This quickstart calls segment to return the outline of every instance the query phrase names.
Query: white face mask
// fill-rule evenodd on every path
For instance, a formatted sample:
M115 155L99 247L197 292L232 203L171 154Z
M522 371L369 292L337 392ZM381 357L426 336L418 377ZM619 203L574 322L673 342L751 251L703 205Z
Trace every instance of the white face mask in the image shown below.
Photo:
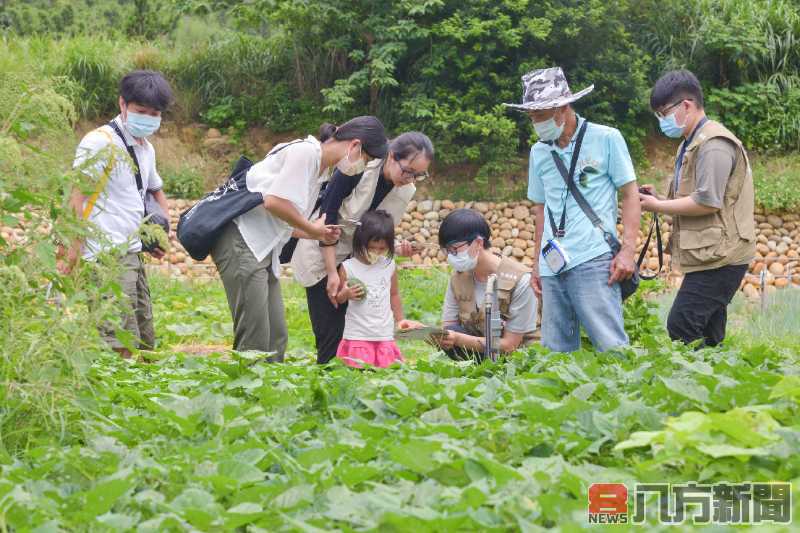
M533 122L534 128L538 136L542 141L549 142L557 140L563 132L565 124L565 122L558 126L555 121L555 117L551 117L551 118L542 122Z
M366 259L368 264L373 265L386 260L387 256L385 252L379 253L367 250Z
M469 254L469 248L468 248L456 254L452 254L448 253L447 258L449 264L458 272L465 272L474 270L476 268L478 260L477 256L473 257Z
M347 176L351 176L363 173L366 165L362 157L361 146L359 143L358 148L358 155L355 161L351 161L349 151L336 165L337 169L343 174Z

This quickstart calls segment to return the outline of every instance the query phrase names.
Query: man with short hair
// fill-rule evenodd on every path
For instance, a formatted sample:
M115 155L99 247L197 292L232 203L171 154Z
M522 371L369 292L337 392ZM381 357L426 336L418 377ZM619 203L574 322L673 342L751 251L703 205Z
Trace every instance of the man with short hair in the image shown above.
M629 341L623 325L621 282L632 277L635 271L634 253L641 215L634 169L625 141L617 129L592 123L577 115L570 105L593 90L593 85L575 94L571 92L561 67L534 70L522 77L524 91L522 104L504 104L529 115L539 139L531 149L528 197L535 205L535 257L531 282L535 291L542 299L542 344L554 351L571 352L580 349L580 327L584 328L595 348L600 351L627 345ZM617 191L621 191L624 238L620 247L616 235ZM571 181L598 219L595 223L571 192L567 179Z
M650 104L658 119L662 133L671 138L683 138L678 151L673 177L666 200L655 197L652 185L645 186L647 194L640 194L642 210L673 215L673 226L669 245L673 263L685 276L669 314L667 328L671 339L690 343L701 339L703 346L719 345L724 340L727 317L727 307L738 289L755 253L754 187L747 153L739 139L721 124L706 117L702 88L696 76L687 70L675 70L666 73L657 81L651 92Z
M156 169L155 150L147 138L159 129L162 112L166 110L173 98L170 86L159 72L141 70L129 73L120 81L119 100L120 114L109 123L89 133L80 141L73 165L99 184L94 192L87 196L78 187L71 193L70 204L77 214L90 222L104 235L103 243L89 238L85 243L75 241L58 264L62 273L69 273L80 257L93 262L100 253L121 250L122 255L119 259L123 269L121 287L128 300L128 311L121 317L122 327L133 335L142 349L152 349L155 341L149 288L141 256L142 246L138 231L145 215L144 197L149 190L165 213L169 213L166 197L162 190L163 182ZM124 357L130 357L130 352L110 327L105 326L100 329L106 342ZM164 251L157 248L149 253L158 259L164 256ZM135 162L128 155L128 147L132 148Z

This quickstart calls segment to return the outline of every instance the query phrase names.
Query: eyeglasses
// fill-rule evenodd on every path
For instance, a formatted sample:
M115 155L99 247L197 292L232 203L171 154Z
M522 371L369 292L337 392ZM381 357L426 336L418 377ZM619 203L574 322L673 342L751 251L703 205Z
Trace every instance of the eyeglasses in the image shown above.
M453 255L457 255L462 248L468 247L471 243L471 241L464 241L445 246L445 250L447 254Z
M429 172L425 171L417 173L412 169L403 165L397 160L397 163L401 170L401 177L408 180L415 181L423 181L429 177Z
M682 99L672 104L665 109L661 111L657 111L653 114L659 119L665 118L668 116L668 112L672 109L680 104L684 101L687 100L692 100L690 99Z

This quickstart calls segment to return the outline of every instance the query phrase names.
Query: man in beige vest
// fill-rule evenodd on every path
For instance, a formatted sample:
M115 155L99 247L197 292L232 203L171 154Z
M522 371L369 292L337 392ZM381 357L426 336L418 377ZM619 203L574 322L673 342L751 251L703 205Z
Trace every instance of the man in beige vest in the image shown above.
M673 225L670 246L673 263L685 276L668 318L667 328L671 338L688 343L701 340L703 345L712 346L720 344L724 340L728 305L738 289L755 252L754 187L747 153L739 139L719 123L709 119L705 116L703 93L698 79L688 70L669 71L657 81L651 93L651 107L659 120L662 132L669 137L682 138L667 199L660 199L652 195L652 186L645 186L646 194L640 194L642 210L673 215Z
M511 258L497 256L490 251L491 230L486 220L479 212L469 209L457 209L450 213L441 224L438 235L440 246L448 253L448 262L454 271L450 279L443 304L442 322L449 335L434 341L451 358L457 360L481 360L485 349L485 318L483 307L487 279L490 274L497 274L498 305L503 328L499 348L502 353L511 352L538 339L536 320L538 304L530 283L530 270Z

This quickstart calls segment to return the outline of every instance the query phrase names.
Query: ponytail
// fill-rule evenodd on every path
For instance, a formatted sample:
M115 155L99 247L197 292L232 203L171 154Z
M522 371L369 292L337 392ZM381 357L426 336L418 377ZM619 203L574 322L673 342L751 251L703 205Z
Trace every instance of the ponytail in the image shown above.
M334 125L330 123L323 123L319 129L319 140L322 144L331 138L333 138L338 128Z
M329 123L321 124L319 132L319 140L323 143L331 139L341 141L356 139L360 141L363 149L370 157L381 159L385 158L388 152L388 143L383 124L376 116L358 116L337 127Z

